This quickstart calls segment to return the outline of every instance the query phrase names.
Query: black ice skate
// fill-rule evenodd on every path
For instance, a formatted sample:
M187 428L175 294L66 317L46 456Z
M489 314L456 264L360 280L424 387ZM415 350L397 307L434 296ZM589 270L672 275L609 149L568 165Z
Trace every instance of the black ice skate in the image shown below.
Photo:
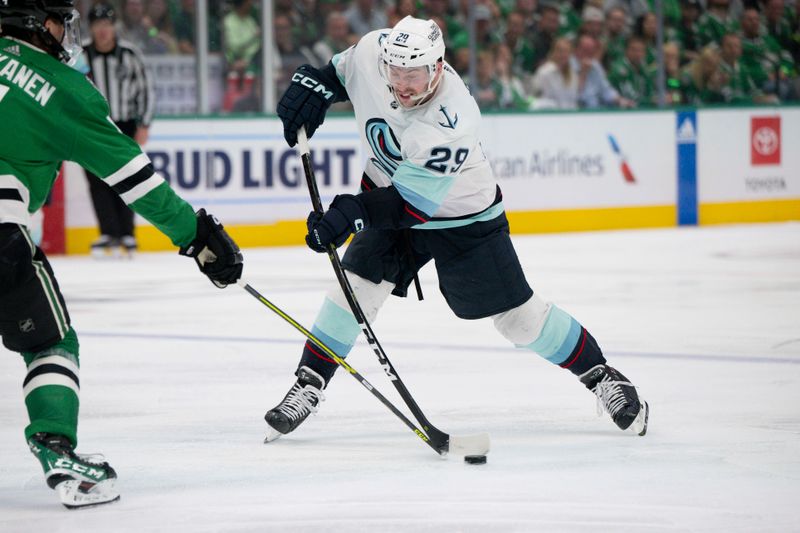
M640 400L635 387L617 370L607 365L597 365L579 377L581 382L597 396L598 415L602 414L603 409L608 412L618 427L623 430L629 430L641 436L645 435L647 428L649 413L649 407L647 402Z
M115 487L117 475L113 468L99 456L83 455L76 454L70 441L64 436L45 433L36 433L28 442L31 451L41 463L48 486L57 492L63 505L70 509L75 509L108 503L119 500L120 496Z
M120 244L119 240L108 235L103 234L91 244L90 249L91 256L96 259L102 259L115 258L119 256L119 248Z
M270 431L264 442L270 442L294 430L312 413L316 413L318 403L325 400L322 391L326 383L321 376L305 365L298 370L296 382L278 405L266 413L265 419L270 427Z

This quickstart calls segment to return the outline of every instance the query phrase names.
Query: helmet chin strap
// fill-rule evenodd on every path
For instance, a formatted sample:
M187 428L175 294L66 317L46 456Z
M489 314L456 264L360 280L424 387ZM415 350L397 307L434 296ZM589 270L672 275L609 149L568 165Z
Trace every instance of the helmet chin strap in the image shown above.
M45 25L38 21L34 21L34 24L28 24L28 29L34 31L42 40L44 45L47 47L46 52L65 63L69 62L71 58L70 54L52 34ZM65 26L65 33L66 31L66 24Z
M439 72L438 76L435 69L434 71L434 77L430 80L428 84L428 88L421 94L408 97L412 101L412 105L407 107L415 107L423 103L436 89L441 80L442 76ZM393 93L395 91L392 89Z
M71 59L71 55L53 35L42 25L43 32L39 33L49 47L51 52L56 55L58 59L64 63L68 63Z

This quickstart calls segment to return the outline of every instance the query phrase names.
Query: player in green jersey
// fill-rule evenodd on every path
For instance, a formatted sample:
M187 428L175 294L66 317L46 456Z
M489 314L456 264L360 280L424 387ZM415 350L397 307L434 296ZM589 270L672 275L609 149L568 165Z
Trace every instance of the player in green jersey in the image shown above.
M241 277L243 259L238 247L215 218L202 209L196 213L154 171L150 160L133 140L120 132L109 119L107 102L83 75L67 65L80 53L80 37L73 24L79 19L72 0L0 0L0 334L5 348L21 353L28 368L23 388L30 423L25 430L25 439L44 469L47 484L57 492L64 506L74 508L114 501L120 497L115 487L116 474L107 462L76 454L79 399L79 343L51 267L42 250L33 243L29 234L30 214L42 206L55 180L62 161L71 159L101 178L132 208L168 236L180 250L180 254L194 258L201 270L219 288L235 282Z

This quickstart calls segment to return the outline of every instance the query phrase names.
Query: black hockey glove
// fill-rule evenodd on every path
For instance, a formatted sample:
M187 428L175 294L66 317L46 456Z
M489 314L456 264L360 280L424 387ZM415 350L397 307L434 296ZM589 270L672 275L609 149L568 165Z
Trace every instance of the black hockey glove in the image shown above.
M302 65L296 70L291 79L291 83L279 101L277 108L277 113L283 123L285 139L289 146L294 146L297 142L297 132L301 126L305 126L308 138L312 137L317 128L324 122L325 115L331 104L335 101L335 93L337 89L338 79L332 81L327 79L325 73L309 65Z
M238 246L227 233L220 222L212 215L206 213L205 209L201 209L196 213L197 227L195 239L188 245L180 248L179 254L194 258L202 272L219 288L223 288L230 284L235 283L241 277L243 268L243 257Z
M352 233L357 233L368 227L369 222L364 205L358 196L343 194L335 197L328 210L323 215L315 211L310 213L307 220L308 235L306 237L306 243L314 252L323 253L328 251L331 243L337 248L343 244Z

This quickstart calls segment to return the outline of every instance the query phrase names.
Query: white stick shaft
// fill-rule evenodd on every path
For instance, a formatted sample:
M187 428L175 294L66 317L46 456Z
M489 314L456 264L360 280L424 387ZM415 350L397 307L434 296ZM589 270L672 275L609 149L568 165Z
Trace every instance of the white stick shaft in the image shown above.
M297 146L301 154L310 154L310 149L306 132L305 127L301 126L297 132L297 137L298 141Z

